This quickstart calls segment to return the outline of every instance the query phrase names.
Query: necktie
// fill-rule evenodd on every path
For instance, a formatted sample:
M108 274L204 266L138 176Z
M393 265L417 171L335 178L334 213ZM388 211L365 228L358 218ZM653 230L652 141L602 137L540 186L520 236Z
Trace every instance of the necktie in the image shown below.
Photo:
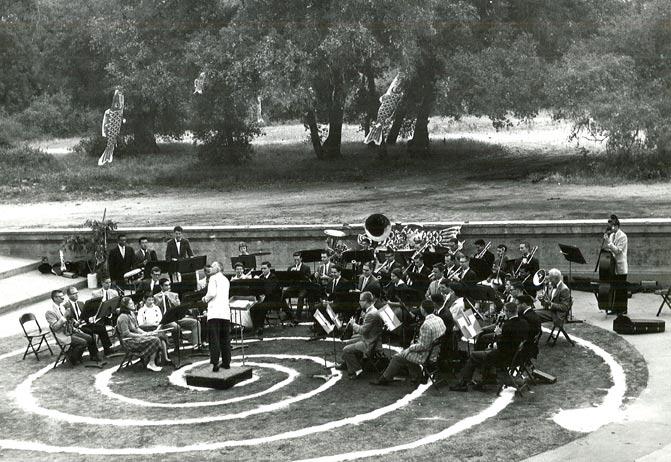
M166 298L165 293L162 294L163 302L163 312L167 311L168 307L168 306Z
M333 284L332 293L335 292L335 288L337 283L337 280L334 279Z
M108 299L108 295L107 290L103 289L103 301L107 301Z

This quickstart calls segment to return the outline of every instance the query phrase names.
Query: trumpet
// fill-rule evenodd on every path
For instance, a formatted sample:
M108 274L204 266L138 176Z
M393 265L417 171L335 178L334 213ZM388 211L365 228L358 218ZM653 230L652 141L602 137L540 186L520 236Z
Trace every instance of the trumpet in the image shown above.
M480 259L482 258L489 249L491 246L491 241L489 241L486 245L483 250L476 255L475 258Z
M523 266L527 264L533 259L536 252L537 252L538 246L534 246L528 256L522 258L518 266L513 273L513 278L518 278L521 270ZM528 276L524 279L527 280Z
M445 277L446 279L450 280L454 280L454 277L457 276L460 271L462 271L462 270L461 266L457 265L455 265L454 269L449 271L448 272Z

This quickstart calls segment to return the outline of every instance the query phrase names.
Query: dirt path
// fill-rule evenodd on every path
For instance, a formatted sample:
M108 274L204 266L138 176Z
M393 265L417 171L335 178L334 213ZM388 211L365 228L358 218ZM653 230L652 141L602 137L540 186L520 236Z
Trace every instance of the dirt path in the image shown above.
M665 185L631 185L618 187L545 184L519 184L512 181L499 181L488 184L442 184L418 185L412 180L392 186L381 183L370 183L362 187L360 183L346 184L337 189L316 187L309 190L292 189L230 193L198 192L164 194L160 196L85 202L50 202L16 205L0 204L0 228L7 229L42 227L55 228L81 225L87 218L100 218L105 207L109 217L119 222L121 226L171 226L178 223L193 225L235 225L329 223L359 223L371 213L381 212L398 221L427 221L529 219L576 219L603 216L613 211L624 217L671 217L671 189Z

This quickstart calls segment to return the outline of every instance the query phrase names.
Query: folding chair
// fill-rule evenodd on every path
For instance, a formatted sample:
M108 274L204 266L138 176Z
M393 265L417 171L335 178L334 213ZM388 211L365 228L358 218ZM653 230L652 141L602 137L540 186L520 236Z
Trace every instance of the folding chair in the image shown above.
M554 347L561 333L571 345L571 346L575 346L575 342L573 341L565 330L563 326L566 320L568 315L568 311L563 316L560 322L554 322L553 327L546 341L546 345L552 341L551 346Z
M661 303L657 313L656 316L659 317L663 308L665 305L671 309L671 286L667 289L656 290L654 293L661 296L662 298L662 303Z
M437 348L440 348L444 339L444 334L433 341L429 349L429 352L427 357L423 364L421 365L422 369L423 376L430 380L436 389L440 386L438 385L444 381L437 378L439 370L437 357L433 360L434 353Z
M54 369L60 364L64 363L68 357L71 347L71 345L64 345L60 342L50 325L50 331L60 351L56 360L53 367Z
M523 365L530 359L529 352L532 350L528 347L534 343L527 340L521 343L508 366L501 368L497 368L497 372L502 373L503 375L503 382L498 386L497 393L498 396L503 389L510 386L514 386L519 394L523 397L523 390L528 387L530 381L524 378L524 369Z
M120 344L121 348L125 353L125 355L116 371L119 372L123 367L127 367L133 364L133 362L137 357L136 355L127 349L124 343L123 339L115 328Z
M50 332L42 331L41 327L33 313L26 313L21 316L19 320L25 336L28 342L27 346L22 359L25 360L26 355L28 354L28 350L31 349L39 362L39 358L38 354L44 342L53 357L53 352L51 349L46 337ZM34 321L37 327L37 330L27 331L25 325L31 321ZM33 341L38 338L40 339L36 350Z
M376 343L371 348L368 352L363 354L363 366L365 370L368 367L376 372L379 377L389 364L389 359L385 356L382 348L381 347L382 341L381 336Z

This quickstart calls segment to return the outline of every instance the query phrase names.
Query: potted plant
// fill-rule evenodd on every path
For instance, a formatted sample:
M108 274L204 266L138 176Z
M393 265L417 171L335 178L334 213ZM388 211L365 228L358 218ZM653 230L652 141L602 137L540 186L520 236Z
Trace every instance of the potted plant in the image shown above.
M62 247L71 251L85 259L90 273L87 275L88 287L92 289L97 287L102 272L107 271L107 258L108 254L107 245L108 238L117 230L117 223L111 220L106 220L104 213L102 221L94 220L88 220L84 223L84 227L90 229L88 231L66 237L63 243Z

